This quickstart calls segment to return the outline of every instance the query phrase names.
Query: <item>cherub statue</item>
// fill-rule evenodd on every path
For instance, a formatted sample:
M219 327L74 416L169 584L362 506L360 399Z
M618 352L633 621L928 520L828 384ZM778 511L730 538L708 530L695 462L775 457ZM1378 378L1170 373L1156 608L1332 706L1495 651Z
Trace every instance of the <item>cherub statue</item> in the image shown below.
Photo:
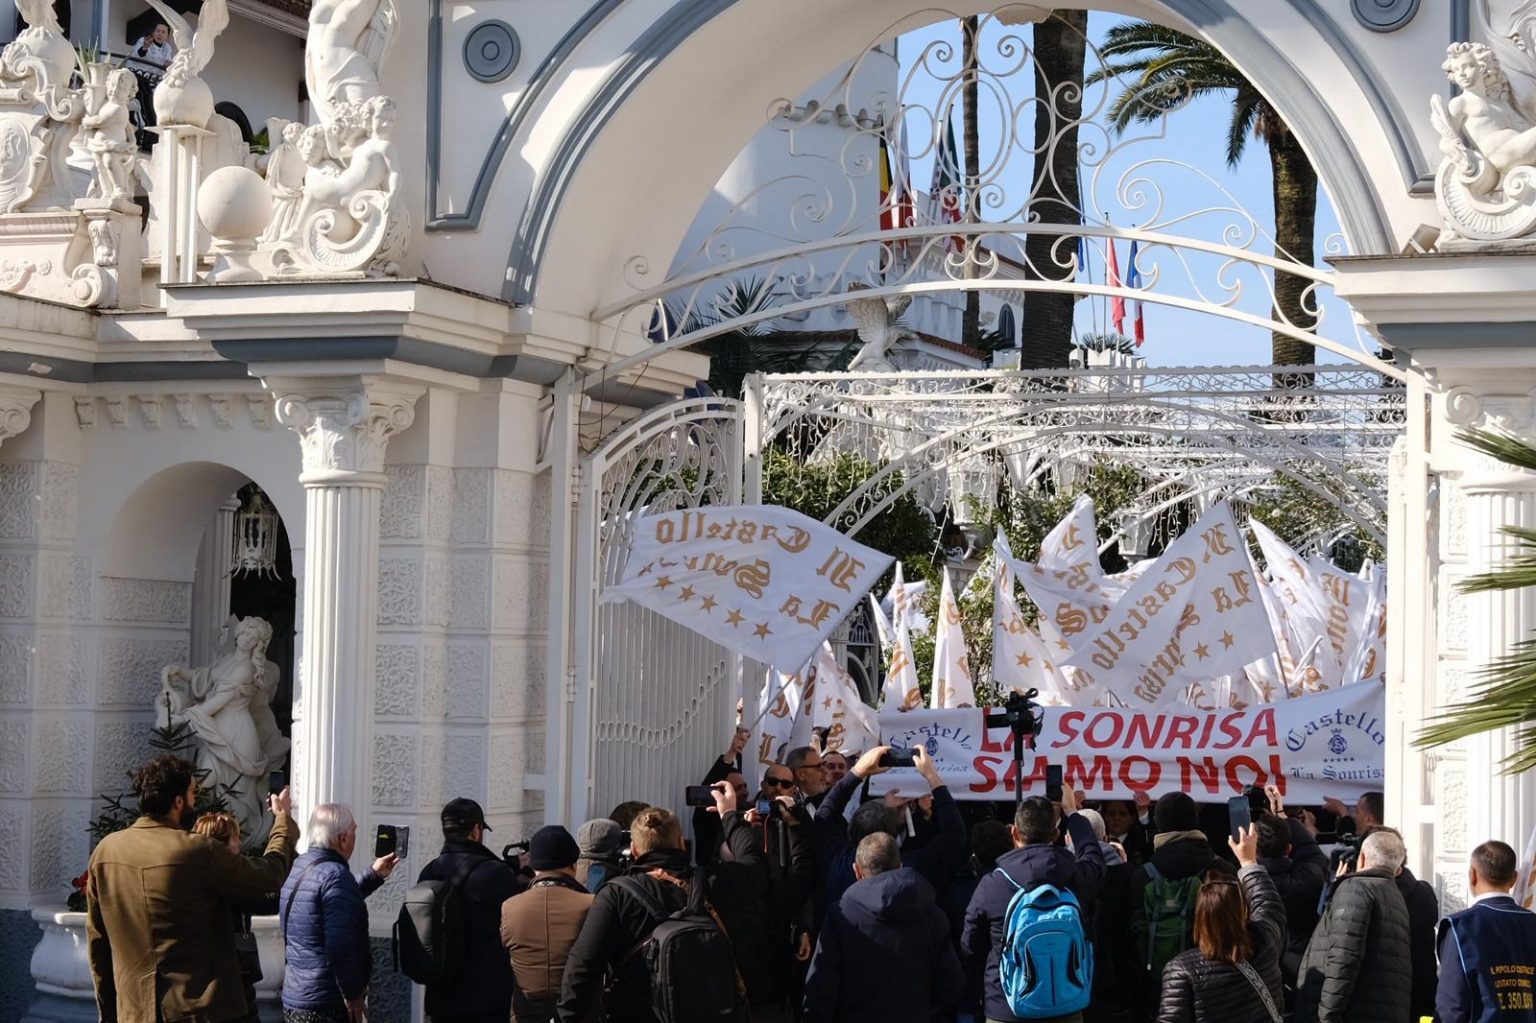
M1449 46L1447 59L1442 66L1448 77L1462 92L1447 104L1448 123L1461 131L1476 149L1504 176L1518 166L1536 166L1536 129L1531 120L1515 106L1509 82L1492 50L1481 43L1458 42Z
M95 100L90 100L80 126L89 133L85 147L91 156L95 172L86 198L102 199L112 204L132 203L132 164L137 147L135 130L131 122L129 105L137 90L137 80L133 73L125 68L117 68L108 75L104 91Z
M306 136L305 127L301 122L269 123L270 138L275 142L269 154L266 169L266 180L273 206L273 218L260 242L272 243L296 237L303 200L305 180L310 162L300 151L300 141ZM322 136L310 144L311 158L315 158Z
M354 148L344 167L332 173L311 148L313 127L299 140L300 152L311 168L306 172L302 220L302 255L320 268L351 271L365 269L391 274L409 236L409 218L400 196L401 162L392 137L397 115L396 103L388 97L377 96L358 105L370 133Z

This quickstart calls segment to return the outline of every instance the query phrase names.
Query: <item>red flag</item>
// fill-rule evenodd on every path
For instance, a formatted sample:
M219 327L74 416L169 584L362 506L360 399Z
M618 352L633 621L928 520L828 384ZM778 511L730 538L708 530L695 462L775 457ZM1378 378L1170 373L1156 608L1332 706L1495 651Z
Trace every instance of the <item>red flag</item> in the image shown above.
M1121 288L1122 284L1118 264L1115 240L1111 237L1108 241L1107 274L1106 284L1110 288ZM1117 294L1112 299L1110 313L1117 334L1124 335L1125 303L1123 295Z

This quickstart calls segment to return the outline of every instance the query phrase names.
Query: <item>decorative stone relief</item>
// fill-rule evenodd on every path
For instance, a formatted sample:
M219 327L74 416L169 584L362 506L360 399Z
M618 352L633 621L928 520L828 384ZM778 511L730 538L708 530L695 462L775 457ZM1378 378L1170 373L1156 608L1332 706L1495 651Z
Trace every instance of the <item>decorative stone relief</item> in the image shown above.
M1469 797L1465 769L1459 764L1453 765L1448 761L1438 773L1439 790L1436 796L1436 805L1441 811L1438 821L1437 834L1437 849L1442 853L1469 852L1467 810Z
M128 398L123 396L116 396L105 399L104 403L108 418L112 426L118 428L123 428L127 426L128 418Z
M1368 29L1380 32L1392 32L1405 27L1413 18L1418 11L1420 0L1351 0L1351 8L1357 20Z
M92 789L97 792L110 793L129 790L130 785L129 773L137 768L150 754L149 737L152 729L148 721L102 721L97 723L94 751Z
M195 396L188 394L175 394L172 398L178 424L185 429L196 429L199 424L198 411Z
M82 806L35 805L32 818L31 863L30 881L34 891L67 894L68 879L75 875L88 858L87 810Z
M84 752L89 749L89 729L86 721L76 718L49 718L41 721L38 728L37 761L34 780L37 793L53 795L86 795L89 791L87 771L89 761Z
M490 541L491 498L496 470L480 468L456 469L453 477L454 501L450 537L454 544L484 544Z
M75 464L59 462L43 462L41 477L41 535L46 540L71 540L75 538L77 516L79 469Z
M0 791L16 794L25 794L29 792L29 781L27 772L29 729L25 719L0 720Z
M74 399L76 411L77 422L81 429L86 431L93 430L96 425L96 407L95 400L91 398L79 397Z
M301 440L305 477L318 478L337 473L383 473L385 449L390 437L409 428L414 419L415 394L380 390L372 394L360 390L341 396L321 396L282 392L276 399L276 415L279 422L298 433Z
M1469 637L1468 625L1469 597L1458 590L1459 578L1447 576L1443 578L1443 609L1441 619L1441 634L1445 648L1463 652L1467 650Z
M216 395L209 398L210 409L214 423L218 428L226 430L231 428L233 424L230 396L226 395Z
M433 720L442 718L447 714L448 672L448 654L445 644L439 639L425 640L422 647L422 720Z
M47 619L64 619L71 618L73 575L73 565L71 557L65 552L48 550L38 552L37 561L39 579L38 616Z
M514 736L503 734L493 734L490 745L489 794L488 806L499 809L509 809L519 805L523 781L521 752Z
M0 554L0 618L32 618L35 606L34 560L31 555L18 553Z
M162 623L183 626L190 620L191 610L192 584L175 581L107 577L102 579L102 617L109 622Z
M206 128L216 111L212 90L200 76L212 60L217 38L230 23L227 0L204 0L198 12L198 25L195 34L187 21L174 9L161 0L147 0L172 31L176 52L154 93L153 101L158 123L168 126L189 126L200 129Z
M443 552L429 550L423 556L424 606L424 624L446 628L453 624L451 617L451 555Z
M420 652L414 645L394 644L380 644L377 649L376 664L375 711L378 716L412 718L420 714Z
M378 580L379 591L378 618L379 625L416 625L421 623L422 593L420 563L413 559L397 558L380 558Z
M402 191L402 162L392 138L397 119L396 103L382 93L377 71L396 34L399 18L395 0L317 0L312 4L305 53L308 95L320 122L299 134L292 145L306 166L296 212L285 212L292 229L267 244L279 271L301 273L395 275L410 240L411 222Z
M98 702L104 706L126 706L136 710L150 706L161 688L160 673L164 665L184 662L187 658L187 643L183 640L108 637L99 641Z
M0 463L0 539L11 540L33 539L36 535L40 496L40 464L35 462Z
M0 807L0 890L15 892L23 891L26 886L27 853L25 844L26 834L25 814L20 810Z
M492 647L492 673L490 685L490 715L493 720L522 720L542 718L545 712L545 653L543 648L527 644L500 643Z
M455 495L455 470L446 466L430 465L425 467L425 537L428 542L445 544L451 541Z
M378 807L412 807L416 804L415 783L418 772L417 761L417 738L412 734L395 732L381 732L375 735L373 755L373 804Z
M451 565L450 603L450 619L454 628L461 631L483 631L489 627L489 561L482 553L455 557Z
M451 645L448 652L448 684L447 717L455 719L484 720L487 712L487 652L483 642L470 645Z
M19 435L31 425L31 410L41 398L41 391L7 386L0 389L0 443Z
M39 706L83 706L88 702L90 686L88 667L89 644L87 638L63 632L38 630L34 638L36 676L38 684L37 702Z
M519 556L503 556L496 558L493 579L493 628L498 630L535 631L543 629L547 613L548 591L548 576L544 565Z
M31 657L32 643L30 631L22 634L0 634L0 704L25 706L31 703Z
M424 498L425 482L421 466L387 466L385 470L386 480L381 506L381 519L380 534L382 539L417 539L422 535L421 522L425 502Z
M491 84L505 80L517 66L520 57L521 47L515 31L504 21L493 19L478 24L466 35L463 52L465 66L471 76L482 83Z
M483 734L457 733L446 736L451 754L447 759L444 769L445 798L467 797L482 802L486 800L486 749L487 737Z

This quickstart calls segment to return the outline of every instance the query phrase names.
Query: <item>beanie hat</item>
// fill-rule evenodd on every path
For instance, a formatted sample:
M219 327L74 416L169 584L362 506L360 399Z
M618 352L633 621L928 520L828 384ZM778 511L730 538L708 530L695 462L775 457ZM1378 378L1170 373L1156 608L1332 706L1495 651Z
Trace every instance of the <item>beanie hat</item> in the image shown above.
M1199 824L1199 814L1195 803L1189 795L1180 791L1174 791L1165 794L1156 801L1153 814L1156 831L1160 833L1197 830Z
M612 819L600 818L587 821L579 827L576 838L581 858L602 859L615 856L618 852L622 838L620 826Z
M573 866L581 854L575 841L564 827L557 825L549 825L536 832L529 842L529 861L534 870L541 871L561 869Z

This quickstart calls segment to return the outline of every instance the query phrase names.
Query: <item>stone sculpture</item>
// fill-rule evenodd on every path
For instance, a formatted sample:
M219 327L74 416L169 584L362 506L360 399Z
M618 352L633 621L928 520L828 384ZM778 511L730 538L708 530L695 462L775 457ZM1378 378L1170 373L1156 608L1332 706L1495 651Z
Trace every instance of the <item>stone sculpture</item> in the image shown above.
M274 143L267 160L265 178L272 204L272 217L260 240L263 244L297 239L306 176L309 165L300 150L300 139L305 135L305 126L297 122L274 119L268 122L269 139ZM323 137L310 144L311 154L319 152Z
M895 372L898 368L890 358L890 351L897 342L910 336L910 332L898 324L897 320L912 302L910 294L886 298L850 299L845 305L856 324L862 347L850 362L848 369L869 372ZM846 288L850 295L867 289L865 285L855 282Z
M410 219L401 195L401 161L392 138L397 116L395 103L381 92L378 68L393 39L399 18L395 0L315 0L311 8L306 55L306 79L321 131L309 128L292 143L306 169L296 215L291 206L279 207L278 216L293 216L293 224L270 226L264 238L277 268L286 272L386 275L395 274L410 237ZM279 166L286 189L298 176L298 167Z
M1481 43L1459 42L1450 46L1442 68L1461 93L1448 102L1439 96L1431 97L1431 120L1439 135L1443 159L1435 180L1435 197L1445 224L1437 246L1443 249L1481 247L1495 243L1536 247L1536 155L1536 120L1520 107L1498 57L1491 48Z
M241 824L242 834L251 845L264 842L268 827L264 806L268 772L282 766L290 744L279 730L270 708L280 680L280 669L265 657L272 634L270 623L256 617L233 620L233 646L208 667L192 669L173 664L162 669L162 689L156 705L160 719L172 726L186 725L195 739L198 769L208 772L202 784L207 788L216 786Z
M34 97L55 90L67 90L70 77L75 67L75 52L63 33L51 0L15 0L16 6L28 26L0 52L0 78L15 80L32 80L35 84Z
M86 198L100 200L102 205L137 212L133 202L133 162L137 150L136 133L130 118L130 103L138 90L137 78L126 68L115 68L108 73L103 86L86 88L85 112L80 125L87 133L85 148L92 158L94 173Z
M155 112L159 124L166 126L183 125L205 129L214 113L215 104L211 89L200 76L212 60L216 41L230 21L226 0L205 0L198 13L198 27L195 33L187 21L163 0L147 0L171 29L177 51L154 93Z

